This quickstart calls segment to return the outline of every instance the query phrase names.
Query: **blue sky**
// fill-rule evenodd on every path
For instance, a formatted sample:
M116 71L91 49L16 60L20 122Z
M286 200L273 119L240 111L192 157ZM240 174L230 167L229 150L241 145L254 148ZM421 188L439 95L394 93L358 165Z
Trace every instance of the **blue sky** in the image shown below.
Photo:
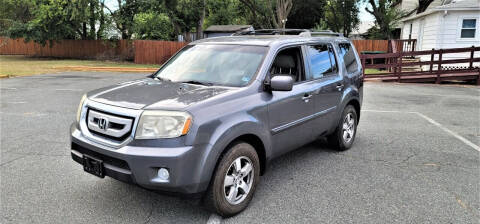
M373 16L366 11L365 12L365 7L369 4L365 2L361 2L359 7L360 11L359 15L360 19L360 21L373 21L375 20Z
M113 11L114 10L118 8L118 4L116 0L105 0L105 5Z

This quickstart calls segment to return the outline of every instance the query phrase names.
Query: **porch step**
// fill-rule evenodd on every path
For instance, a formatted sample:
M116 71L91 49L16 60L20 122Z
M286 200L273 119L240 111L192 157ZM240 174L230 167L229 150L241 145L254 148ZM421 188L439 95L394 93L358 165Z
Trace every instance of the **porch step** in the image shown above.
M422 70L421 66L404 66L406 67L402 67L402 71L422 71Z
M420 62L420 58L402 58L402 62L404 63L419 62Z

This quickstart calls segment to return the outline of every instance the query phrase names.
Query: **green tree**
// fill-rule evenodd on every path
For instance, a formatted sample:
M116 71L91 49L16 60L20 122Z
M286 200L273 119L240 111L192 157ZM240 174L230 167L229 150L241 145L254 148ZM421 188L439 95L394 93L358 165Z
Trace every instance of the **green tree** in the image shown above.
M243 5L237 0L208 0L206 8L206 17L203 26L206 28L212 25L227 25L231 24L238 25L242 25L247 23L245 18L243 15L241 8Z
M359 11L358 4L358 0L327 0L324 7L325 17L321 23L324 27L335 32L343 33L344 36L348 37L352 30L356 28L360 22L358 17Z
M167 15L169 16L174 28L175 35L184 35L186 41L191 41L190 36L192 32L197 32L197 38L201 37L206 8L206 0L163 0Z
M11 37L24 37L27 41L32 40L44 44L49 40L70 39L74 39L78 36L85 37L85 33L83 33L82 25L80 21L84 18L83 12L78 10L83 2L71 2L63 0L53 0L49 1L40 1L33 14L34 14L33 19L25 23L18 23L14 26L10 28L9 33Z
M94 39L103 37L105 18L103 14L101 5L104 1L92 0L38 0L30 2L31 6L27 3L25 7L29 9L28 13L23 13L25 19L16 21L7 27L5 33L10 37L14 38L23 37L28 41L31 40L44 44L48 41L67 39ZM21 0L12 1L12 2L21 3ZM16 5L9 4L8 8ZM15 16L10 15L10 18L17 18ZM96 28L99 23L98 30Z
M266 29L275 27L272 21L272 4L271 0L239 0L244 6L240 8L242 12L245 17L247 23L254 26L256 28Z
M136 39L144 39L165 40L174 40L175 36L173 31L173 27L169 17L164 13L157 13L149 12L147 13L140 13L135 16L134 21L134 33Z
M20 26L18 25L23 24L33 19L34 15L33 14L37 4L37 1L31 0L0 0L0 36L8 36L9 29L15 26Z
M293 0L293 6L292 11L287 21L286 28L294 28L309 29L313 28L316 24L318 22L324 17L324 7L327 1L323 0Z
M247 21L251 23L255 27L264 28L285 28L291 11L294 5L294 0L239 0L245 7Z
M412 11L408 12L400 10L396 6L400 4L402 0L368 0L368 2L372 9L366 8L365 9L367 12L374 16L375 20L375 26L369 30L369 37L377 39L390 39L393 37L392 32L398 25L401 19L406 17L418 10L414 8Z
M121 34L122 39L130 39L133 33L134 22L134 18L137 13L139 13L140 3L136 0L117 0L117 4L118 10L113 11L109 8L105 6L105 8L109 11L114 24L118 30Z

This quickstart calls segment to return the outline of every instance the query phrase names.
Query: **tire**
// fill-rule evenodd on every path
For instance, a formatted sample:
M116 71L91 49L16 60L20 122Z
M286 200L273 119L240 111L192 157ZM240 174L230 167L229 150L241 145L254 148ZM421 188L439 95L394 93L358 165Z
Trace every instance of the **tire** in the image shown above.
M350 148L353 144L355 139L357 126L358 122L358 118L357 113L355 109L352 105L347 105L342 113L341 119L338 122L337 126L335 130L332 134L327 137L329 143L335 150L340 151L344 151ZM348 126L347 130L344 129L344 123ZM347 132L345 138L344 136L344 132ZM354 125L352 126L349 125Z
M256 187L259 181L260 171L260 164L258 156L253 146L244 142L236 142L230 146L226 153L221 156L218 164L214 173L209 187L204 197L204 205L210 210L217 213L223 217L230 217L239 213L245 209L253 197ZM245 171L249 170L247 164L251 165L251 172L238 172L239 169ZM238 161L240 162L240 166L238 165Z

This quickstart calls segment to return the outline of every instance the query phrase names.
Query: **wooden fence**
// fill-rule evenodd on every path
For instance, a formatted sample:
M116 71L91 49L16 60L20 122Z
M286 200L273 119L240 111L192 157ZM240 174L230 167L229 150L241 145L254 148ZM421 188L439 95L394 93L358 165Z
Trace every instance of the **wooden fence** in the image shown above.
M64 40L53 42L52 46L48 42L45 46L31 41L26 43L23 38L18 39L0 38L0 55L23 55L41 57L74 58L79 59L97 59L130 60L140 64L162 64L175 53L188 43L183 42L163 41L141 40L121 40L115 41L93 40Z
M51 46L48 42L45 46L31 41L26 43L23 38L18 39L0 38L0 55L22 55L42 57L74 58L83 59L106 59L129 60L133 60L134 54L133 42L128 40L111 41L99 40L68 40L54 41Z
M387 40L352 40L353 43L358 53L359 52L360 53L365 51L374 52L382 51L384 52L388 52L389 48L389 41Z
M134 62L141 64L163 64L167 60L180 49L189 43L183 42L164 41L144 40L136 40L134 44L135 46L135 57Z
M133 60L137 63L144 64L161 64L188 43L182 42L145 40L123 40L115 41L93 40L63 40L56 42L51 46L48 44L44 46L33 42L25 42L24 39L9 39L0 37L0 55L22 55L44 57L73 58L86 59L108 59ZM352 40L358 52L369 51L383 51L387 52L389 49L389 42L386 40Z
M364 76L365 79L380 79L385 81L412 82L420 82L435 81L437 84L445 80L476 80L477 84L480 85L480 67L475 67L474 62L480 62L480 57L474 57L475 53L476 52L480 51L480 47L473 46L466 48L440 49L438 50L416 51L410 52L402 51L395 53L378 54L372 55L362 54L361 57L364 74L366 68L386 69L385 73L372 74ZM420 56L421 55L426 55L430 56L430 61L407 62L403 62L403 58L408 57ZM469 53L469 57L461 59L452 59L444 60L442 59L445 54L453 54L456 53ZM428 68L427 70L417 71L402 71L402 67L423 66ZM386 64L366 64L366 60L380 59L381 58L385 59ZM448 69L444 68L447 64Z

